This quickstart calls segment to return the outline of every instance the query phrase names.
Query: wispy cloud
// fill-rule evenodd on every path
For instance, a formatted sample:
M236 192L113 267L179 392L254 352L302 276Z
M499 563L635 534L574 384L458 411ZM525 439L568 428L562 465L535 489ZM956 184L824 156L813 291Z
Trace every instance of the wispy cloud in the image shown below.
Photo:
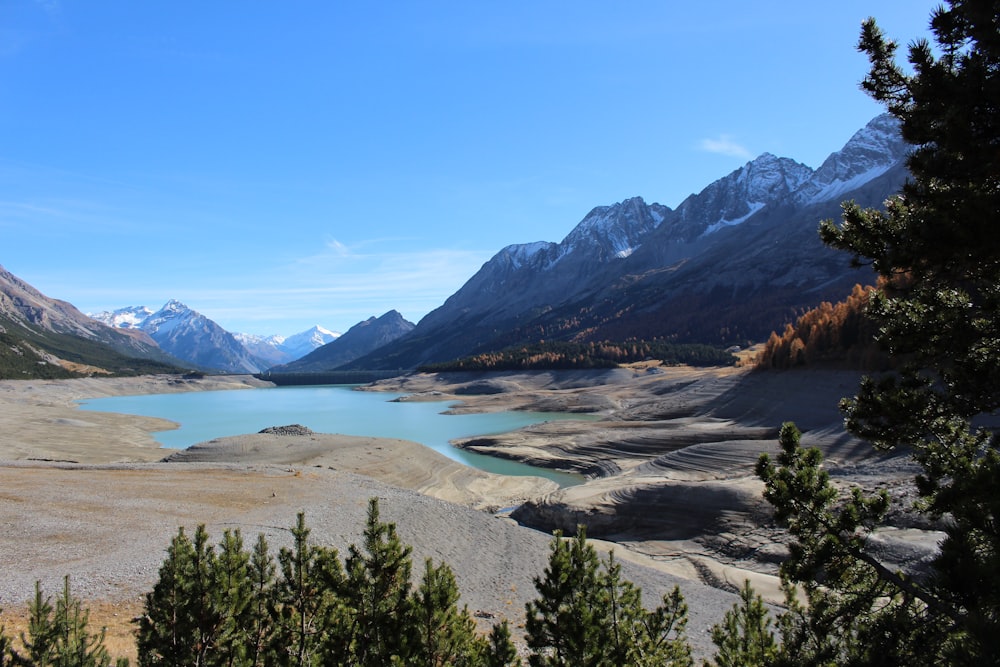
M752 156L748 149L733 139L730 135L723 134L715 138L710 138L702 139L699 144L699 148L704 151L733 157L748 158Z

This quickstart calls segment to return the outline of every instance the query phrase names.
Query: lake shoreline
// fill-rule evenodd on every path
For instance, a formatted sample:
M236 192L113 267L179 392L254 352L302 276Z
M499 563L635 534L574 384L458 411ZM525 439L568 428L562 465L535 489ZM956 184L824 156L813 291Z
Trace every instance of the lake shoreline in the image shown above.
M435 452L464 465L500 475L545 477L563 486L581 483L581 477L498 457L488 456L452 446L454 440L476 434L493 434L512 431L534 423L581 417L560 412L543 414L523 411L499 411L476 413L456 413L450 409L457 401L441 398L434 402L398 400L405 394L355 391L356 385L299 385L257 388L253 391L178 392L104 397L80 401L81 419L94 412L126 414L159 418L177 423L177 428L156 432L153 437L165 448L164 455L212 440L259 432L277 426L300 424L317 433L416 441Z
M316 540L342 550L360 539L367 498L380 497L384 518L397 523L401 537L414 547L415 563L427 557L447 562L455 571L464 604L492 620L509 619L517 636L523 629L524 604L534 597L533 578L542 574L549 554L550 532L526 528L475 507L502 508L538 493L543 498L554 492L550 486L531 489L510 502L510 489L413 443L359 442L353 452L359 458L351 464L340 436L317 435L319 445L330 445L328 453L274 461L275 447L266 445L261 460L239 460L266 435L239 436L211 444L215 461L159 463L164 454L149 432L164 426L161 420L79 410L73 402L85 398L162 391L198 391L263 386L251 377L206 377L203 381L156 375L148 378L92 379L61 381L0 381L0 483L6 502L0 504L0 522L15 527L0 544L0 562L22 564L6 571L0 585L0 606L9 632L22 628L36 579L50 595L60 589L63 575L70 575L74 593L93 609L92 623L109 626L109 637L129 649L131 618L141 612L142 595L151 588L171 537L179 527L205 523L214 541L224 529L240 528L249 541L263 531L274 549L285 544L297 513L304 510ZM692 610L691 639L698 655L707 656L710 645L708 629L736 599L731 593L689 578L684 570L617 547L618 559L625 564L625 573L652 602L679 584ZM487 404L460 389L453 410L501 409L498 395ZM514 410L522 403L511 394L504 402Z

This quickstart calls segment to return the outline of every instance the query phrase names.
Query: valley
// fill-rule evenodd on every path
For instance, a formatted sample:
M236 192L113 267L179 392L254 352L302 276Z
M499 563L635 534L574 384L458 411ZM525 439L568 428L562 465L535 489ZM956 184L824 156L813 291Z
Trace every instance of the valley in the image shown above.
M469 609L486 620L507 619L523 635L524 604L534 596L533 580L544 568L552 532L587 525L588 536L625 563L625 575L654 600L679 583L691 611L689 635L697 657L710 655L710 629L733 603L745 579L772 605L782 601L776 569L786 554L787 533L776 526L753 467L762 452L775 453L780 424L793 420L804 431L802 443L820 448L835 486L886 490L898 508L867 546L883 563L910 573L925 570L941 536L912 511L914 467L905 453L879 454L846 433L836 402L857 390L859 373L811 368L758 373L745 366L695 368L663 364L651 350L689 342L709 346L718 354L760 342L824 300L837 301L873 276L818 239L818 220L839 217L841 200L878 207L906 180L906 145L893 118L879 115L816 169L765 153L671 208L635 198L594 209L559 242L529 242L504 247L443 304L413 324L395 310L361 321L341 335L317 328L303 333L297 359L275 357L277 338L234 334L174 299L157 312L131 306L93 319L0 268L0 477L4 498L0 516L12 537L0 543L0 561L23 564L0 581L0 601L9 628L21 628L36 579L53 592L68 573L76 593L124 643L176 528L206 524L212 538L237 527L251 540L262 532L274 546L287 546L296 513L305 510L317 541L342 549L357 540L367 499L376 496L419 562L425 555L450 563ZM584 475L587 482L565 489L539 477L510 478L472 470L406 440L339 435L335 433L247 434L211 440L164 460L150 432L171 426L162 420L77 410L73 401L91 397L270 386L255 373L269 368L292 375L382 371L395 376L363 387L365 391L403 393L402 401L456 401L451 412L523 410L588 414L588 420L551 421L501 435L478 436L453 443L468 451ZM422 373L412 369L477 355L518 359L543 344L629 346L632 363L592 370L459 372Z

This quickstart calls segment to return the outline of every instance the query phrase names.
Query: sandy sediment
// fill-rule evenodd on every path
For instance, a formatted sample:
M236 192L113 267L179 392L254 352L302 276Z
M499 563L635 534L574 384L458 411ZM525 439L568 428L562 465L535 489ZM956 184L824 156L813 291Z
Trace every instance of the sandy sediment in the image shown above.
M410 377L378 383L373 387L463 399L460 410L547 409L595 412L603 418L596 421L561 421L533 425L514 432L466 439L454 444L472 451L588 475L588 482L525 502L512 516L521 523L547 531L587 525L588 535L614 542L651 559L659 568L734 592L747 578L774 603L783 601L776 570L785 553L785 533L774 524L753 467L762 453L777 453L777 433L783 421L794 421L803 432L803 445L821 448L835 484L885 488L902 499L912 495L914 469L905 453L884 455L845 433L837 402L857 391L859 372L827 370L759 374L746 369L651 368L574 373L448 374ZM902 512L897 518L903 533L891 528L879 536L882 560L898 568L919 570L934 551L940 535L932 530L914 530L912 513Z
M199 444L172 454L164 460L170 463L272 464L343 471L371 477L389 485L422 493L431 497L479 509L495 511L552 493L558 489L557 483L541 477L516 477L488 473L462 465L415 442L396 439L308 433L301 435L252 434L222 438Z

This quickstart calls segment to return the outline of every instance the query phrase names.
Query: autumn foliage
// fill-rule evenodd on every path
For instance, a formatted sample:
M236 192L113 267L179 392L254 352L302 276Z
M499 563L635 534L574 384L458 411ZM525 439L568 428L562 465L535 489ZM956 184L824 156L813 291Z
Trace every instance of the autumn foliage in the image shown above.
M556 370L614 368L622 364L648 360L659 360L668 365L685 364L695 366L724 366L733 365L735 359L731 353L713 346L692 344L677 344L659 340L652 341L631 339L623 342L611 342L607 341L581 343L561 341L546 341L478 354L448 362L422 366L419 370L426 372L522 370Z
M874 340L875 324L864 312L874 288L870 286L855 285L849 296L843 301L833 304L826 302L800 316L794 325L788 324L781 336L773 331L757 361L757 367L764 369L784 369L820 363L867 370L877 370L886 366L889 360Z

